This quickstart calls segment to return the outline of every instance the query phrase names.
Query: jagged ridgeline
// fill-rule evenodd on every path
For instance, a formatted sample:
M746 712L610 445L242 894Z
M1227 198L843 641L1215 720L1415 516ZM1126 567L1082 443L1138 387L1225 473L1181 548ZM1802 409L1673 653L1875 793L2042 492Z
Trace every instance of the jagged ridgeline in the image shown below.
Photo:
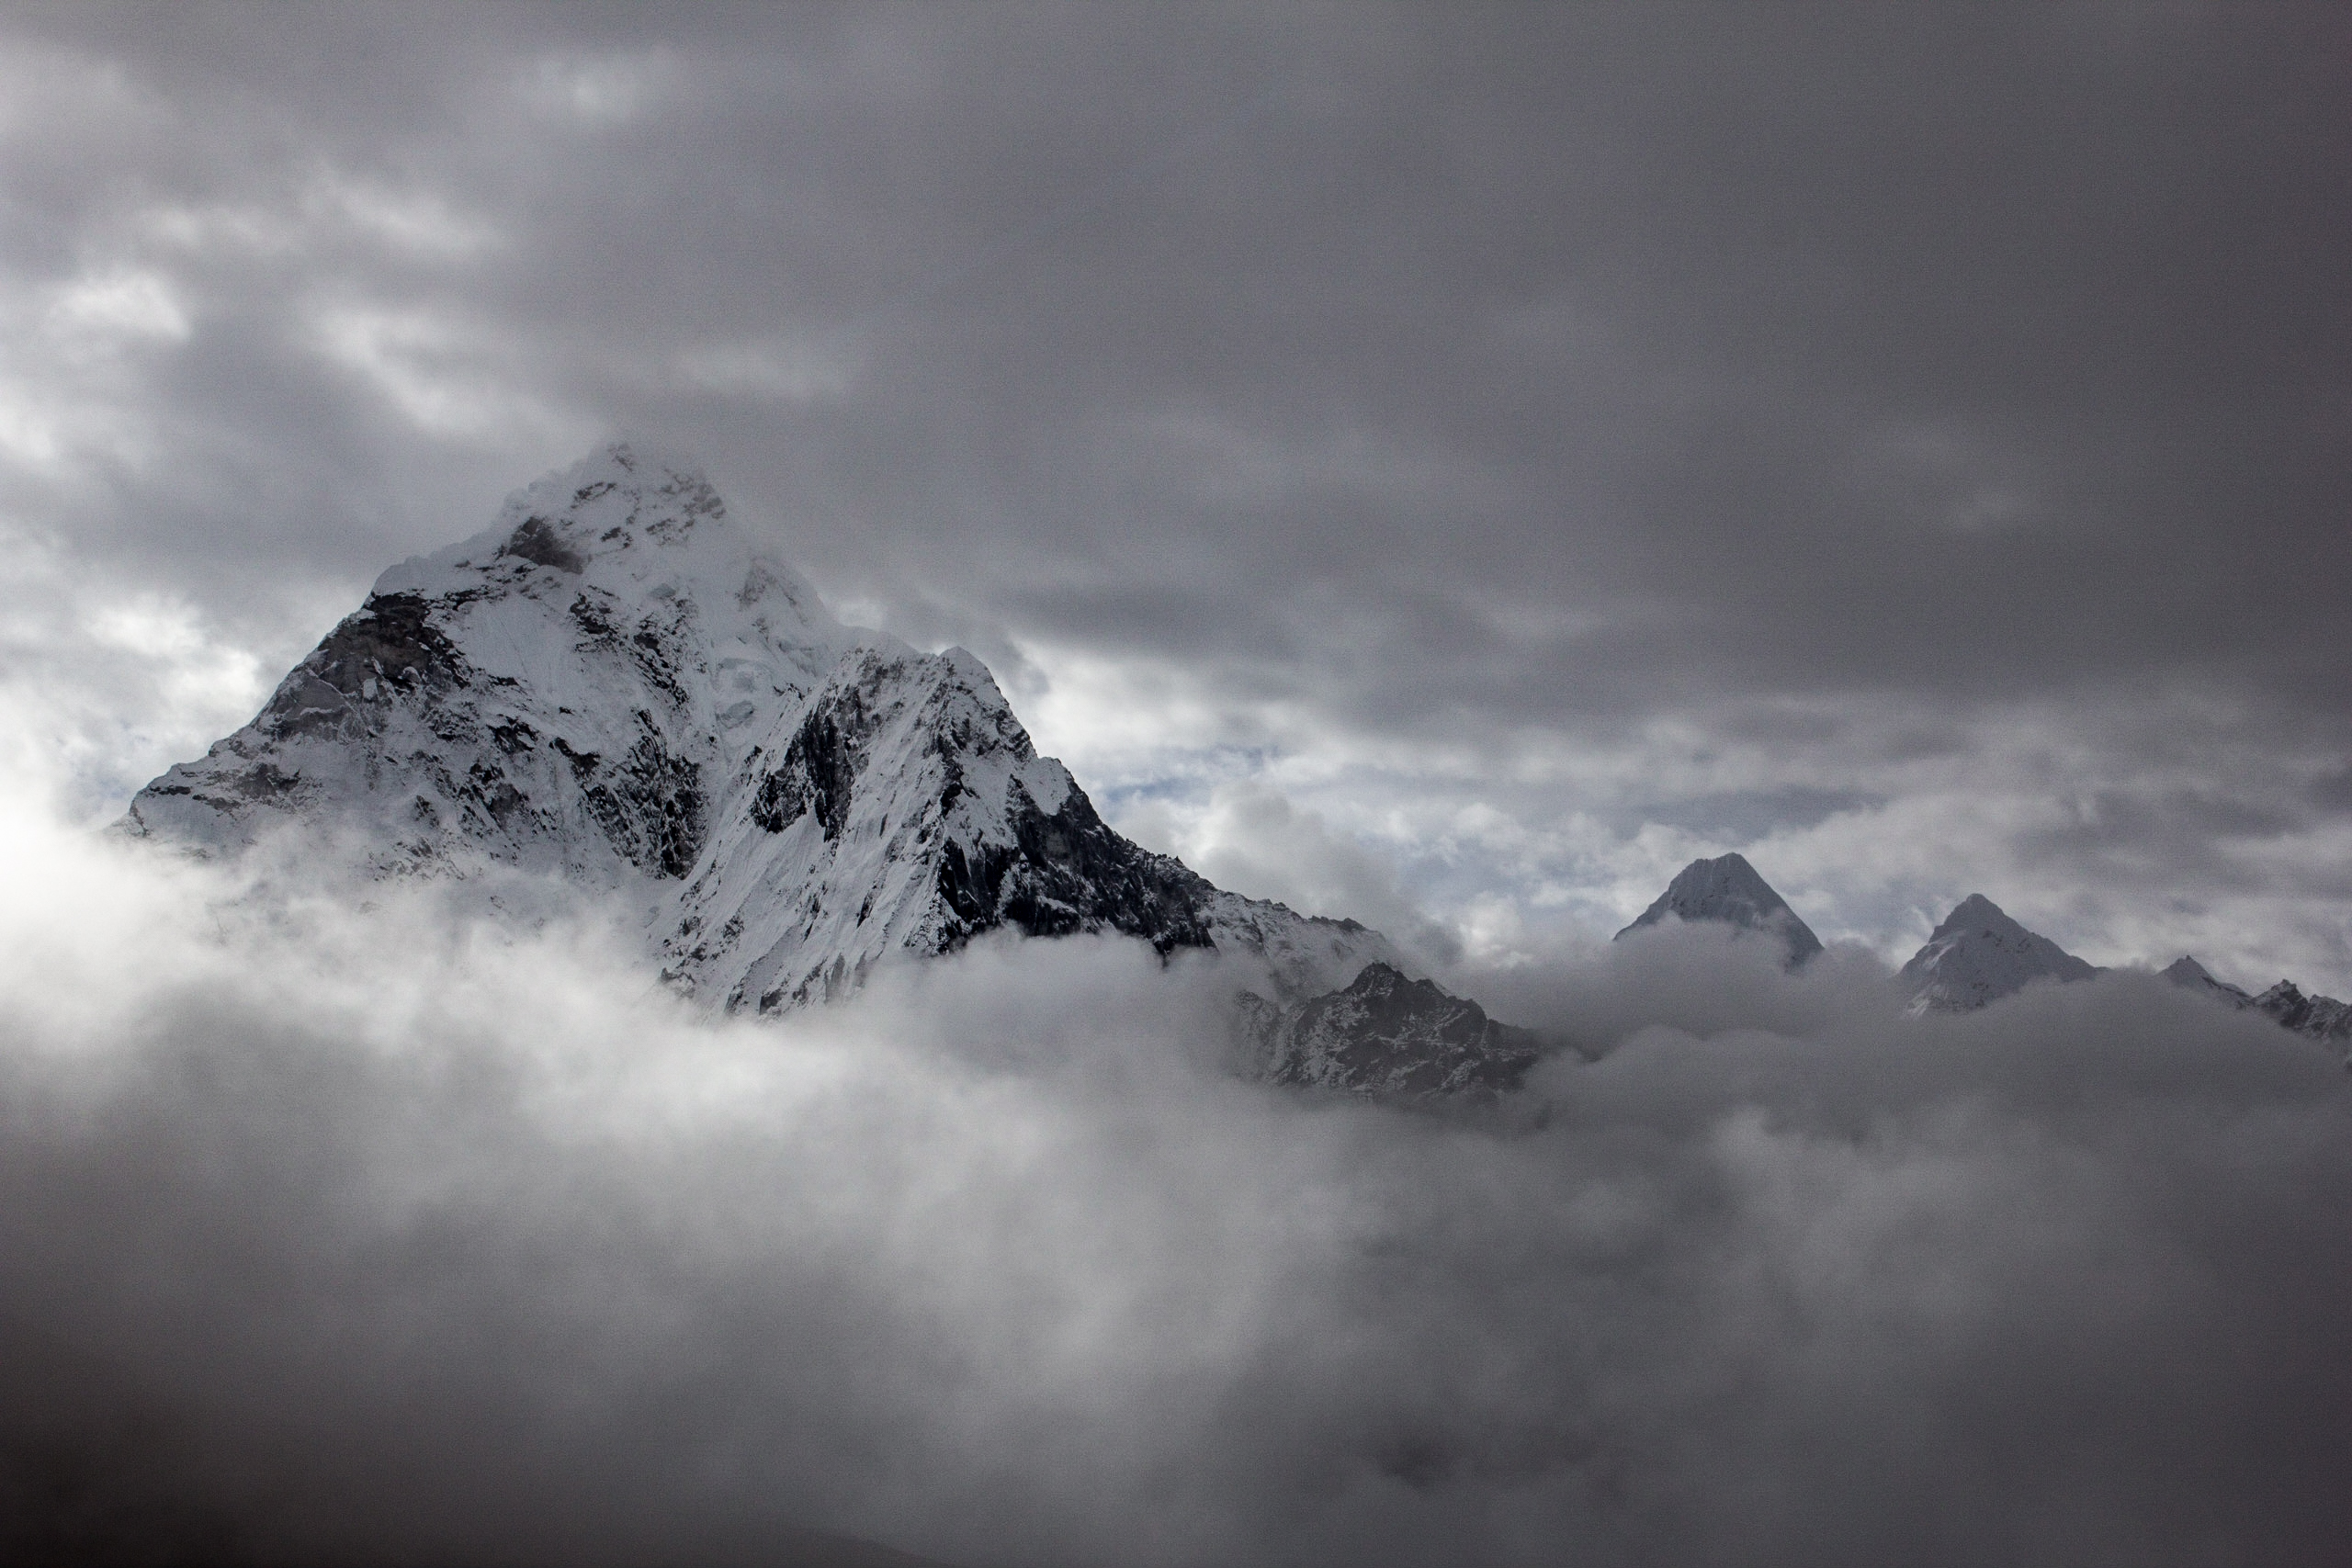
M1896 976L1910 1016L1975 1011L2032 987L2091 980L2105 972L2018 922L1982 894L1970 894L1954 908ZM1797 970L1824 951L1816 935L1744 857L1736 853L1693 861L1674 877L1665 892L1616 936L1621 941L1669 923L1710 922L1728 927L1743 937L1759 934L1781 945L1786 968ZM2191 957L2184 957L2161 973L2168 980L2233 1008L2257 1010L2287 1028L2340 1052L2352 1052L2352 1004L2306 994L2284 979L2258 997L2216 979Z
M1236 959L1281 1016L1352 982L1367 964L1405 962L1377 931L1220 890L1173 858L1147 852L1111 830L1061 763L1038 754L986 668L964 649L927 655L885 635L841 626L792 569L755 549L693 466L616 444L513 496L488 531L384 572L365 603L290 672L252 723L139 792L123 829L228 856L277 831L308 831L343 847L364 875L466 874L503 866L627 896L643 908L648 948L673 984L727 1009L771 1011L853 989L878 962L951 952L979 933L1007 928L1035 936L1115 931L1160 951L1215 950Z

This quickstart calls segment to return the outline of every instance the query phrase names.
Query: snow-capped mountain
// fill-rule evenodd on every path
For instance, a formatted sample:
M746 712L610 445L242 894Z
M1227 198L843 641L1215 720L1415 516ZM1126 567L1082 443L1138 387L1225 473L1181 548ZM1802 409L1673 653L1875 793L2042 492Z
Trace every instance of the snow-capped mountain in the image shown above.
M1799 965L1823 951L1817 936L1740 854L1731 853L1713 859L1695 860L1674 877L1664 893L1630 924L1616 933L1617 939L1658 924L1670 916L1684 921L1715 921L1778 935L1787 946L1790 967Z
M2088 978L2099 972L2097 967L2069 953L2049 939L2025 929L1981 894L1971 894L1957 906L1900 972L1900 980L1912 991L1911 1012L1969 1010L2011 994L2038 980L2071 981Z
M254 722L141 790L126 817L127 829L213 850L237 850L289 823L344 830L375 872L462 866L479 857L610 886L629 879L676 877L694 864L719 807L715 785L791 714L855 642L790 570L754 555L700 477L616 447L514 495L489 531L382 573L365 603L289 673Z
M839 991L893 956L939 953L1000 926L1040 935L1115 931L1159 949L1212 948L1249 962L1278 1006L1289 1008L1397 955L1376 931L1231 894L1111 831L1061 763L1038 754L983 664L961 649L933 655L835 621L802 578L752 546L692 466L615 445L514 494L488 531L383 573L367 601L288 676L254 722L141 790L122 823L126 831L232 854L284 828L333 836L365 874L467 874L499 868L549 874L640 908L648 942L673 983L729 1009L771 1010Z
M837 622L797 573L753 547L694 468L616 444L513 495L487 531L382 573L366 601L288 675L253 722L139 792L122 830L225 857L282 832L300 833L309 861L375 877L422 874L510 889L515 875L617 900L639 919L650 959L673 985L722 1009L771 1011L852 990L879 964L953 951L984 931L1120 933L1170 953L1214 949L1240 966L1245 1031L1267 1076L1282 1082L1409 1097L1509 1088L1526 1073L1537 1043L1426 979L1412 979L1379 932L1233 894L1113 832L1061 763L1039 755L984 664L958 648L934 654ZM1976 1008L2040 978L2081 979L2098 971L1972 896L1904 968L1917 1011ZM1743 856L1694 861L1620 938L1672 918L1772 933L1795 966L1822 950L1816 936ZM2253 998L2184 957L2166 976L2325 1043L2352 1042L2352 1006L2280 984Z
M1534 1033L1491 1021L1476 1002L1452 994L1430 980L1413 980L1387 963L1368 964L1351 985L1282 1013L1262 1013L1259 1032L1270 1078L1281 1082L1407 1099L1508 1090L1516 1087L1540 1055Z

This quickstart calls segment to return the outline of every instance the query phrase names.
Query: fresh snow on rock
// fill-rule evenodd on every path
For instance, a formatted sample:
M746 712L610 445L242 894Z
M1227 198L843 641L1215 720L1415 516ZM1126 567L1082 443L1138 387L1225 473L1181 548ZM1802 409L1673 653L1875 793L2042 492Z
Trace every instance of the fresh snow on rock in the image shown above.
M1675 876L1666 890L1643 914L1616 934L1620 940L1637 931L1659 924L1670 916L1683 921L1725 922L1744 931L1762 931L1779 935L1786 945L1792 968L1822 952L1822 943L1813 931L1741 854L1730 853L1717 858L1696 860Z
M138 794L124 827L211 851L236 850L287 824L327 825L352 834L374 872L458 868L479 856L606 886L675 874L694 862L715 813L712 781L731 773L758 739L794 711L854 640L790 569L755 556L699 474L615 446L511 497L493 527L446 550L388 570L362 605L288 675L257 718L195 762L175 766Z
M2090 978L2098 969L2018 923L1980 893L1963 898L1901 971L1901 977L1913 993L1911 1012L1966 1010L1980 1008L2040 980L2069 981Z
M1376 931L1233 895L1111 832L1062 764L1039 756L981 661L959 649L928 656L888 636L841 626L795 571L754 548L692 466L616 443L512 496L490 530L383 573L367 601L288 675L253 723L146 786L130 804L123 830L228 855L289 828L334 841L366 875L535 873L626 901L672 983L727 1008L775 1009L841 991L891 957L941 953L999 927L1040 935L1115 931L1170 951L1213 948L1246 961L1282 1007L1337 987L1394 951Z

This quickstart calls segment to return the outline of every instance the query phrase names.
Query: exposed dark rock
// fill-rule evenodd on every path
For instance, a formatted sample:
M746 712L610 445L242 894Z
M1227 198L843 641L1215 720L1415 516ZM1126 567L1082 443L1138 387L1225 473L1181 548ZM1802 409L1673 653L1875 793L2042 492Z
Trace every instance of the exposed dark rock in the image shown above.
M2253 1005L2290 1030L2324 1041L2352 1040L2352 1005L2331 998L2305 994L2292 983L2283 979L2254 999Z
M491 724L489 732L493 741L503 751L511 756L529 750L537 744L537 735L531 726L517 717Z
M363 734L369 727L358 709L394 694L435 694L469 685L471 673L458 649L432 622L430 606L417 594L372 595L360 611L345 618L284 679L258 720L273 737L290 738L321 732Z
M1163 955L1178 948L1214 945L1199 912L1214 887L1176 860L1142 850L1105 826L1083 792L1073 787L1055 813L1043 812L1017 784L1018 806L1012 823L1018 847L1009 850L982 849L970 860L953 840L945 847L938 877L942 899L959 923L944 936L943 947L952 947L1001 925L1010 925L1030 935L1055 936L1106 928L1148 941ZM951 778L948 801L960 784Z
M592 640L608 642L617 637L617 628L613 619L609 596L594 591L587 591L576 596L569 607L569 615Z
M606 765L599 754L576 752L559 738L553 745L570 762L582 786L582 800L589 815L617 852L644 870L664 876L682 877L691 871L707 830L707 801L698 763L669 750L650 715L639 713L640 739L616 761Z
M791 737L779 765L761 777L750 810L754 822L768 832L781 832L805 814L814 813L827 840L837 839L847 817L862 759L863 744L872 731L872 718L854 693L842 693L837 700L809 712Z
M1476 1001L1454 996L1430 980L1413 980L1388 964L1368 964L1348 987L1313 998L1272 1023L1268 1076L1276 1082L1344 1090L1385 1098L1419 1099L1442 1095L1503 1093L1516 1089L1541 1054L1534 1033L1494 1021Z
M587 559L560 537L545 517L533 516L519 526L498 553L575 574L584 570Z

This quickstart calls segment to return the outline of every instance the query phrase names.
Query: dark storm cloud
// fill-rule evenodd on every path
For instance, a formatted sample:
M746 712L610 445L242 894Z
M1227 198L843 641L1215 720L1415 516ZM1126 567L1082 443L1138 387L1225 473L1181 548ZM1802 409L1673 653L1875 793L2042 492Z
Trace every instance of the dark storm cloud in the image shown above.
M1522 800L1526 821L1651 819L1720 848L1755 827L1738 802L1795 789L1905 798L1907 736L2008 737L2019 704L2101 738L2046 784L2030 758L1988 758L1975 796L2139 788L2174 717L2219 739L2181 789L2268 812L2352 750L2342 690L2352 575L2352 302L2338 259L2352 242L2352 36L2325 7L449 7L23 9L6 22L19 76L61 85L7 141L9 272L38 347L6 504L91 570L188 595L247 642L288 660L376 570L477 527L503 491L620 427L684 446L823 588L914 636L970 642L1022 689L1030 654L1178 669L1243 745L1492 753L1504 735L1638 748L1661 715L1751 748L1757 776ZM2215 870L2176 814L2126 848L2188 892ZM180 321L123 328L123 277L160 277ZM2034 874L2020 803L1973 853ZM2262 918L2266 941L2312 943L2307 910ZM1819 728L1835 707L1903 717Z
M1217 979L1083 943L978 953L773 1031L683 1020L590 930L478 933L414 896L243 924L196 873L127 871L16 797L69 765L112 804L195 722L288 664L389 561L476 530L504 491L622 427L682 445L836 602L984 652L1021 703L1188 729L1194 773L1109 781L1216 874L1413 930L1423 886L1614 929L1690 853L1742 843L1826 934L1901 946L1975 886L2102 961L2148 957L2185 929L2233 979L2352 975L2343 911L2352 143L2347 23L2324 7L15 7L0 17L0 1557L775 1562L820 1525L967 1562L2343 1561L2352 1124L2343 1072L2306 1043L2127 974L1950 1021L1899 1021L1882 964L1842 947L1797 978L1701 931L1544 963L1454 921L1481 999L1601 1058L1547 1066L1524 1105L1461 1120L1276 1098L1225 1077Z
M860 1003L763 1026L688 1020L611 960L594 926L468 934L414 889L362 916L320 907L262 919L202 874L126 862L12 818L7 847L67 890L0 907L1 1189L0 1555L222 1562L801 1562L812 1523L971 1563L2336 1562L2352 1530L2345 1493L2352 1090L2326 1052L2140 976L2030 995L1972 1019L1902 1021L1883 966L1835 951L1804 976L1696 928L1520 976L1510 1004L1601 1055L1553 1061L1521 1104L1459 1118L1298 1099L1227 1077L1214 972L1161 971L1137 944L1028 943L884 976Z
M158 197L276 200L320 159L446 199L499 238L438 281L380 255L354 257L361 277L430 309L458 291L583 418L684 424L797 533L814 570L927 581L940 545L974 556L987 599L1069 574L1121 592L1184 590L1261 617L1313 588L1408 620L1412 590L1585 606L1678 649L1709 684L1900 682L1995 692L2089 672L2219 668L2295 692L2340 649L2341 606L2324 596L2272 615L2282 567L2306 586L2343 576L2347 321L2339 268L2352 162L2340 15L2297 8L1344 12L1076 9L650 14L576 8L326 13L260 25L243 10L33 14L18 25L121 66L159 111L148 127L50 153L19 222L62 266L102 214ZM227 315L197 332L179 397L217 396L290 451L413 441L350 394L302 417L303 366L275 364L271 303L220 278ZM798 414L628 383L689 350L769 337L846 367L847 389ZM293 545L349 573L376 563L388 541L320 528ZM1021 617L1094 638L1091 614L1027 592ZM1440 626L1393 656L1398 670L1476 635Z

